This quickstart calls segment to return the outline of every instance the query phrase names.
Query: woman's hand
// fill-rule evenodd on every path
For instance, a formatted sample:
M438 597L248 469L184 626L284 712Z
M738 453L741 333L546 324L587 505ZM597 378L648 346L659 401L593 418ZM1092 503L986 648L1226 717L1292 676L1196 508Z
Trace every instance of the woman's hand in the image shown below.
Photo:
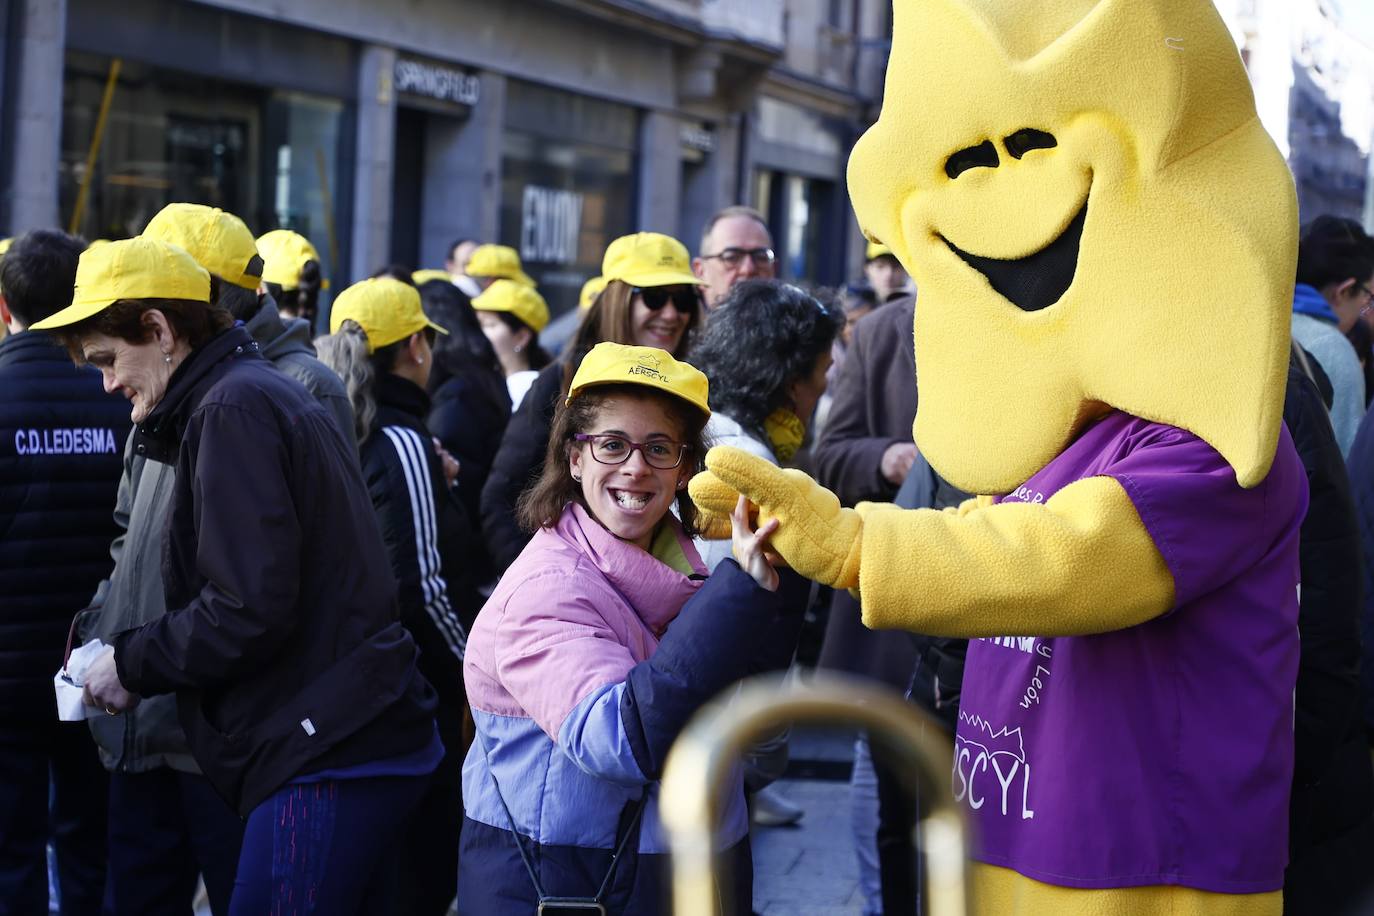
M443 470L447 485L451 488L456 484L460 471L460 463L443 446L440 440L436 436L432 441L443 466Z
M762 587L774 592L779 586L779 578L767 550L769 539L779 525L778 519L771 519L756 532L750 526L747 500L741 495L731 516L733 556L742 568Z
M111 646L94 660L87 670L84 684L83 701L88 705L104 709L107 714L114 715L133 708L140 702L140 697L127 691L119 681L114 655L114 650Z

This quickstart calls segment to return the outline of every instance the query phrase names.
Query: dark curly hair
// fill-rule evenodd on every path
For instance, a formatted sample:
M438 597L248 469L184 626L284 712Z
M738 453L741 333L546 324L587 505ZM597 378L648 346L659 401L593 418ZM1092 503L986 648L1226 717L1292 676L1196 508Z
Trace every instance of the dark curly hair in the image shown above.
M687 360L708 376L710 409L728 416L760 439L766 439L763 420L780 407L789 406L788 385L811 374L820 356L829 351L845 320L837 306L826 306L801 288L774 280L751 280L738 283L714 310L692 348Z

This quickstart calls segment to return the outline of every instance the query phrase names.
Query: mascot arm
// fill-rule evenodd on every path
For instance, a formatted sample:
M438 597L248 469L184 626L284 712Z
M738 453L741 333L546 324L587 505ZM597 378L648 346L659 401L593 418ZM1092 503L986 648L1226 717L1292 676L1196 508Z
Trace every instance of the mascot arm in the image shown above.
M962 517L978 509L989 507L995 504L993 496L975 496L961 502L958 506L951 506L944 508L943 512L957 516Z
M937 636L964 637L1012 635L1073 636L1125 629L1168 612L1174 605L1174 579L1124 488L1111 477L1091 477L1066 486L1043 504L1013 502L978 506L970 499L956 511L874 511L864 513L859 578L864 623L871 628L900 628Z

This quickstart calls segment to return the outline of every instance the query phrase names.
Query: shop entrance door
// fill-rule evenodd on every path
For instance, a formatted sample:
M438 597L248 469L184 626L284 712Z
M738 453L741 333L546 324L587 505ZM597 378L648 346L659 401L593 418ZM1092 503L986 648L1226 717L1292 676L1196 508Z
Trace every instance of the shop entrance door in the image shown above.
M391 222L390 261L413 270L421 266L420 261L420 248L425 164L426 130L429 113L418 109L401 106L396 111L395 146ZM370 273L383 265L361 265Z

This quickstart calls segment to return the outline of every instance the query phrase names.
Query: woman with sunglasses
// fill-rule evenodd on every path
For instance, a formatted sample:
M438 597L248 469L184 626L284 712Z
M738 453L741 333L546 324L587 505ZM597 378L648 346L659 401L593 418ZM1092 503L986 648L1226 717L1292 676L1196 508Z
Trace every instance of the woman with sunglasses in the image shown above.
M515 522L516 502L541 468L556 405L563 400L581 360L599 342L658 348L680 358L685 353L690 332L702 321L701 283L692 272L689 254L683 244L663 234L644 232L618 238L607 248L601 269L607 285L587 312L563 356L541 372L509 423L482 494L482 525L498 572L508 567L530 539Z
M659 780L668 748L699 706L743 676L786 666L797 641L806 581L772 569L764 554L773 524L751 531L742 500L732 520L734 556L709 576L692 542L698 513L685 488L704 460L703 430L710 413L705 375L659 349L601 343L583 359L553 425L541 476L520 502L519 517L534 535L481 611L468 642L465 672L477 735L464 765L464 805L458 911L468 916L533 913L542 898L579 897L583 908L618 914L667 912L666 842L658 809ZM752 874L742 779L737 774L719 826L718 845L734 862L732 878L720 889L732 912L750 912Z

